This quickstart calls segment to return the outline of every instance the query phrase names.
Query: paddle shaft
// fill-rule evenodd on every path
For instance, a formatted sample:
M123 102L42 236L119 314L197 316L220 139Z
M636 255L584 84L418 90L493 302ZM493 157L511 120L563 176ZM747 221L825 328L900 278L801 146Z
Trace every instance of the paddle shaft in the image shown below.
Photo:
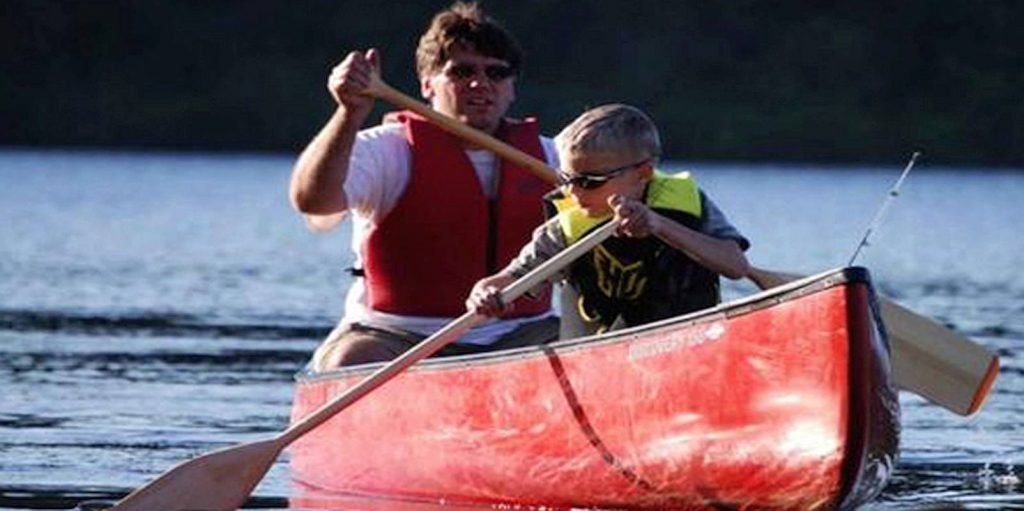
M470 312L467 312L411 349L309 415L280 434L280 440L286 445L305 434L419 361L429 356L458 338L467 331L488 318ZM500 291L503 303L510 303L531 289L555 276L559 271L580 256L590 250L610 236L618 225L614 222L609 222L591 233L504 288Z
M375 75L364 93L385 101L397 107L412 111L426 118L439 127L471 143L488 150L531 171L538 177L549 183L557 184L557 171L536 158L481 131L463 123L449 116L436 111L419 101L391 87Z

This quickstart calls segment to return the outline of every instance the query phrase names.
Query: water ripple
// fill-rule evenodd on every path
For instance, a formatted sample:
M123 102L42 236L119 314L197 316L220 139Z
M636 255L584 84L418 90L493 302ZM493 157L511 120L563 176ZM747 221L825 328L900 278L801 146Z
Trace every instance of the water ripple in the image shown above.
M194 315L170 313L104 314L92 314L61 311L0 309L0 329L19 332L56 332L95 335L198 337L217 338L282 339L321 339L328 333L330 328L322 326L287 326L279 323L260 324L214 323Z

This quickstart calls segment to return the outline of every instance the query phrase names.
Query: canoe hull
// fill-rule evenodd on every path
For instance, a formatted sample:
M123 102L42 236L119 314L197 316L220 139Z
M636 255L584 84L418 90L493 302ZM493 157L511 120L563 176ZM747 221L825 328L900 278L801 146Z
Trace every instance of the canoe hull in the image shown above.
M896 458L899 404L889 378L888 351L866 270L845 268L798 287L790 287L693 315L604 336L494 354L431 360L402 375L299 440L291 447L291 476L304 487L330 492L382 495L449 502L676 509L753 506L796 509L850 507L873 497L884 486ZM292 420L297 420L369 374L367 368L355 368L328 374L302 376L297 384Z

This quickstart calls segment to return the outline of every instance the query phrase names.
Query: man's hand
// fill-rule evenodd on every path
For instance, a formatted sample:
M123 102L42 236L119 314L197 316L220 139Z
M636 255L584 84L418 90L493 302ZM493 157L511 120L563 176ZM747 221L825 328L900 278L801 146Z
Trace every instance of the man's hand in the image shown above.
M608 203L612 207L615 217L619 224L616 235L637 238L641 238L656 234L663 218L641 201L618 195L614 195L608 198Z
M370 84L372 75L380 71L379 54L376 49L371 49L365 52L356 51L350 52L342 62L333 68L328 80L328 89L335 101L349 112L368 116L375 99L363 93Z

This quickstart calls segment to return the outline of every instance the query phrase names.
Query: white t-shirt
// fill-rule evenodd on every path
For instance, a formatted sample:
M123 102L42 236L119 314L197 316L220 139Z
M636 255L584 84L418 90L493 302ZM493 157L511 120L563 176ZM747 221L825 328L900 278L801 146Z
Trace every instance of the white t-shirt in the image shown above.
M375 227L397 204L409 183L412 154L404 134L404 125L397 123L390 123L359 131L352 153L344 189L353 221L352 248L355 255L355 267L362 268L367 240ZM374 310L368 306L365 278L356 278L346 296L345 311L339 325L343 326L356 322L372 326L396 328L429 336L456 318L449 317L434 317L399 315ZM460 343L485 345L492 343L524 322L554 314L550 309L547 313L532 317L492 321L471 330L460 339ZM466 150L488 197L493 198L497 188L497 172L499 161L494 153L484 150ZM548 164L557 168L557 157L553 141L546 137L540 137Z

